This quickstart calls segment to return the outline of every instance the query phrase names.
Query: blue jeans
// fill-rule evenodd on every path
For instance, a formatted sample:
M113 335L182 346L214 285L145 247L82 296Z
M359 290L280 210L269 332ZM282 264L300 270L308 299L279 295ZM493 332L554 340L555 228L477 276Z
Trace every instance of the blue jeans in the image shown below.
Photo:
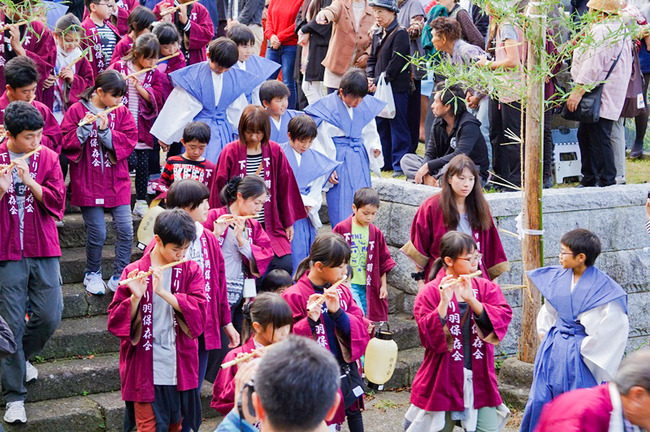
M94 207L80 207L87 231L86 251L87 257L86 272L97 272L101 270L101 263L102 251L106 238L106 223L104 217L105 208L100 206ZM112 275L119 278L124 268L130 263L131 257L133 238L133 223L130 205L123 205L108 209L112 215L116 233L114 270Z
M290 94L288 106L288 109L295 109L296 99L296 85L294 79L294 70L297 46L295 45L288 45L286 46L282 46L278 49L267 48L266 54L266 58L277 63L281 64L282 78L285 85L289 88ZM277 79L279 71L271 76L271 79Z
M351 284L351 292L354 300L357 304L363 311L365 317L367 314L366 291L366 286L357 284Z

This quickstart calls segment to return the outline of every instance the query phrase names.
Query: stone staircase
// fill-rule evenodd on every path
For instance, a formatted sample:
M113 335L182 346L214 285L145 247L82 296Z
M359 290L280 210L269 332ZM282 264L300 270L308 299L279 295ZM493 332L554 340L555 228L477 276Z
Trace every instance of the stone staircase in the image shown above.
M77 212L65 215L63 227L58 229L63 253L61 259L61 268L64 306L62 322L41 353L31 360L39 371L39 379L26 385L28 392L26 407L28 421L26 425L4 425L7 431L44 432L51 431L78 432L121 431L124 405L121 399L118 354L120 341L106 330L107 319L106 310L111 300L111 293L101 296L87 294L82 283L85 264L85 244L86 234L81 215ZM398 388L410 385L423 356L415 322L404 310L408 305L400 291L390 288L390 300L391 312L389 322L400 350L396 372L385 388ZM115 233L109 221L102 263L102 271L105 279L109 278L113 268ZM203 415L206 419L220 415L209 407L212 394L212 385L205 381L202 390ZM142 253L134 247L132 259L138 259ZM134 233L139 223L138 219L134 224ZM106 220L112 220L108 214Z

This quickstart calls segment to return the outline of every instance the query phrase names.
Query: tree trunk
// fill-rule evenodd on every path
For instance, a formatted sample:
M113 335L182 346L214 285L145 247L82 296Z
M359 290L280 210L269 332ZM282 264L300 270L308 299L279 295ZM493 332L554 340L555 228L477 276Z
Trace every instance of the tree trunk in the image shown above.
M524 272L541 267L543 262L542 238L537 231L542 229L542 186L544 107L544 81L538 69L543 56L538 47L545 47L546 19L538 3L530 3L527 13L531 19L531 27L527 30L528 41L526 77L527 93L525 108L524 171L524 218L523 222L524 236L522 243L522 258ZM539 343L536 328L536 318L541 305L541 297L539 292L531 283L528 277L524 274L526 288L522 291L522 325L519 343L519 360L530 363L534 362L537 348Z

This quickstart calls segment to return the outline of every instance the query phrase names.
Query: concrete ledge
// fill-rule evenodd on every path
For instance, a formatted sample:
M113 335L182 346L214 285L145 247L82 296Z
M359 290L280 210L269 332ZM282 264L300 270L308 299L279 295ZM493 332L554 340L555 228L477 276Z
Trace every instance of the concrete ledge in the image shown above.
M533 364L522 362L513 357L505 360L500 370L498 378L498 384L500 393L505 402L510 406L522 410L525 406L532 383L534 369Z

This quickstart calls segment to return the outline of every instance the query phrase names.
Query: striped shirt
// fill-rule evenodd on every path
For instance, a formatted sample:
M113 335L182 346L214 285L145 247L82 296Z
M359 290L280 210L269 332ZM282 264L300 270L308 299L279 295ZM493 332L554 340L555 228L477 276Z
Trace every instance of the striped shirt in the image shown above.
M259 175L263 179L263 167L258 174L257 171L262 163L262 153L252 155L247 155L246 176ZM264 227L264 207L257 214L256 218Z
M102 49L105 58L106 64L109 64L118 41L116 35L113 31L107 24L100 26L96 26Z

